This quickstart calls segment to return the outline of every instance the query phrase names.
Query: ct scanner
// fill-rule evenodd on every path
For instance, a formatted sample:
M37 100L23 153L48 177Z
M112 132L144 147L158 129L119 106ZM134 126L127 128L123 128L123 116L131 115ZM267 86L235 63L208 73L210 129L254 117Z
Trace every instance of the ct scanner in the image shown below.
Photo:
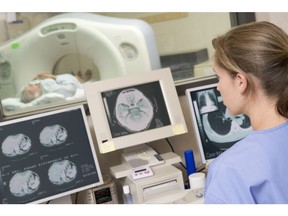
M129 19L115 18L86 13L67 13L51 17L29 31L18 37L10 40L0 45L0 96L1 100L9 98L14 98L21 89L39 73L48 72L53 72L56 63L67 55L78 53L91 59L98 69L100 74L100 79L108 79L117 76L121 76L129 74L147 72L161 67L160 60L153 31L149 24L143 21L135 19Z

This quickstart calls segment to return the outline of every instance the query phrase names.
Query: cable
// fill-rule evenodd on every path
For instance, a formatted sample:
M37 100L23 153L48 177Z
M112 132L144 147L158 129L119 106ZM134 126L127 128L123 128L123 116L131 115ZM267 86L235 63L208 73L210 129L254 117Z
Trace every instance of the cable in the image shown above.
M75 198L74 203L77 204L78 204L78 197L79 193L78 191L75 195Z
M168 143L173 153L174 152L175 154L175 151L172 145L168 139L167 137L166 140Z

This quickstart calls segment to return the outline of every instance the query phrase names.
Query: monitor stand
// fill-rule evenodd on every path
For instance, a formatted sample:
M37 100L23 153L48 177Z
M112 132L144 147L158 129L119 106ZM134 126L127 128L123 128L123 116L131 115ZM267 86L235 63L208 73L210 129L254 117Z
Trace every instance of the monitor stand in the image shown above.
M128 149L124 149L124 153L122 155L122 162L127 163L133 167L133 168L140 167L147 165L147 166L151 167L159 165L164 164L164 161L158 153L151 147L145 144L137 146L134 146Z
M131 173L135 167L140 164L141 165L148 166L152 168L162 166L170 165L181 162L181 157L173 152L168 152L160 155L154 150L150 147L146 145L141 147L147 150L143 152L142 153L139 146L137 151L133 151L130 149L122 154L122 163L119 165L114 166L110 167L110 171L113 177L117 179L129 176L131 176ZM145 157L141 156L145 155ZM146 155L150 155L149 157Z

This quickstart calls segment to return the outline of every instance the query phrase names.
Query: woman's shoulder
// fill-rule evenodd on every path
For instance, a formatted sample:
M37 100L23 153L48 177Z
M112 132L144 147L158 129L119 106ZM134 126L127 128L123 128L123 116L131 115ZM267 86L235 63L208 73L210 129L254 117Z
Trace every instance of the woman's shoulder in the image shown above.
M255 156L253 152L257 151L252 149L254 148L258 148L253 143L253 139L248 135L247 137L241 140L228 149L215 159L212 162L209 166L209 169L217 169L218 171L221 169L225 170L228 168L234 169L244 164L243 161L249 161L255 160ZM247 164L246 162L244 163Z

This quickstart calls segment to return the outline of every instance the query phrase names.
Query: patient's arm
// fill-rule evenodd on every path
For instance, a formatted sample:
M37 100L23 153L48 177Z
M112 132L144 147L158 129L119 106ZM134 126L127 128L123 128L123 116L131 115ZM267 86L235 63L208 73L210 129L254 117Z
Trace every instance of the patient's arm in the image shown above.
M41 73L37 75L34 79L48 79L46 78L56 79L56 75L54 75L50 73Z

